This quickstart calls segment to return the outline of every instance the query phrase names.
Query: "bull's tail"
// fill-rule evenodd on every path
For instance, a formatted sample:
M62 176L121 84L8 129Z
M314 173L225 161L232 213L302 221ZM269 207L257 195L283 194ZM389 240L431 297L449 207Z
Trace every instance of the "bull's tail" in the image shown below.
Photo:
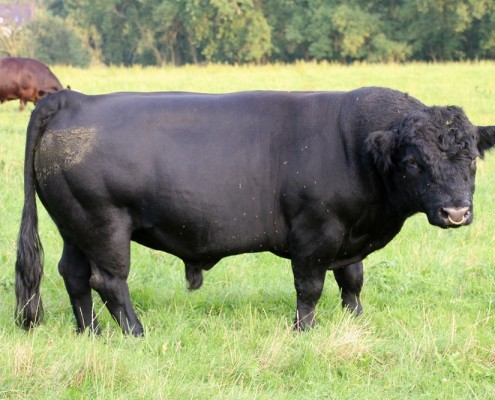
M43 273L43 248L38 233L38 220L36 198L34 159L35 146L42 132L44 123L52 112L47 111L51 108L49 103L44 109L40 103L31 116L27 131L24 172L24 203L20 228L17 245L17 256L15 268L16 274L15 282L16 304L16 311L15 315L16 323L23 328L28 329L40 323L43 318L43 309L40 292L40 284Z

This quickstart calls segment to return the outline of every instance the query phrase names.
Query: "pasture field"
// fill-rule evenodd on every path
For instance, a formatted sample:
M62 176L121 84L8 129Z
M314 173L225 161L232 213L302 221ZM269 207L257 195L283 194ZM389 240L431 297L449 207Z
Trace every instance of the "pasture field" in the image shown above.
M133 244L129 283L133 301L147 334L139 339L123 336L100 301L95 307L104 328L102 338L75 334L72 311L57 265L61 252L61 240L51 220L40 205L40 233L45 250L45 274L41 288L46 312L44 324L28 334L14 325L14 268L17 236L23 200L22 181L25 133L30 111L18 113L18 101L0 105L0 399L340 399L495 399L495 151L478 164L474 224L457 230L443 230L429 225L424 214L409 219L400 234L384 249L374 253L365 260L365 283L362 295L364 315L356 319L341 310L338 289L330 272L317 311L318 327L301 335L290 328L296 302L289 262L266 253L229 257L205 274L205 283L198 292L187 292L182 262L174 257ZM94 68L83 70L65 67L52 67L63 84L89 94L117 91L169 91L225 92L255 89L294 90L346 90L364 86L386 86L405 91L429 105L460 104L474 124L495 125L495 62L449 64L360 65L307 64L259 66L188 66L180 68Z

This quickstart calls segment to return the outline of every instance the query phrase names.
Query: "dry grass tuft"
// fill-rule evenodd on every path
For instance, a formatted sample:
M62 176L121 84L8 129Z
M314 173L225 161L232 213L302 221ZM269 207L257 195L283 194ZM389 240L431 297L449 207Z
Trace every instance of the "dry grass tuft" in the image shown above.
M285 365L289 362L290 355L290 351L288 351L296 341L297 337L292 326L278 324L272 335L268 336L265 341L261 344L261 348L257 357L258 364L260 369L268 369L275 366L279 367Z
M22 377L27 377L32 375L34 370L34 366L35 356L34 350L32 346L28 346L24 343L20 344L16 344L13 350L13 372L15 376Z
M370 321L364 317L356 318L352 315L346 312L342 312L340 317L330 325L330 329L326 329L321 341L314 340L312 344L313 351L321 357L341 360L346 361L358 359L366 354L370 354L377 339L372 332Z

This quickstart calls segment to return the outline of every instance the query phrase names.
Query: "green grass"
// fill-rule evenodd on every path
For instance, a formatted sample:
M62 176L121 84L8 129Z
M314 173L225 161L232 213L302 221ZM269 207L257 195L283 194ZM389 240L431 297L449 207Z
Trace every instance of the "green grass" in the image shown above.
M330 273L318 309L318 327L303 334L294 333L290 326L295 307L295 296L289 262L265 253L227 258L205 275L205 284L198 292L187 292L181 262L173 256L132 245L132 265L129 283L134 304L147 332L143 339L124 337L100 301L95 308L105 328L100 338L76 335L68 297L57 268L62 243L46 212L40 207L40 232L45 250L45 276L41 287L46 310L45 323L28 334L13 324L15 244L22 205L22 178L25 130L30 112L19 113L17 101L0 105L0 398L51 399L293 399L495 399L495 228L494 197L495 152L479 163L475 199L475 220L470 227L445 231L428 225L425 215L412 217L394 241L365 260L365 283L362 298L365 314L356 320L341 310L337 287ZM495 63L454 64L360 65L307 64L263 66L216 66L151 69L92 68L87 71L64 67L52 68L63 84L86 93L165 90L224 92L254 89L297 90L343 90L372 85L388 86L407 92L430 105L456 104L462 106L474 124L495 124Z

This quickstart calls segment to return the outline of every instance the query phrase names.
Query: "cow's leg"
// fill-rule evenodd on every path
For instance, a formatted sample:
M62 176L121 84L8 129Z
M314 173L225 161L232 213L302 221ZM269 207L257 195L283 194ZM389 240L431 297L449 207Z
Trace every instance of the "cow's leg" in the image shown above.
M100 328L94 310L89 281L91 274L90 262L80 250L75 246L64 242L63 253L58 265L59 271L64 280L76 320L77 326L77 332L82 333L87 327L92 333L101 334Z
M352 264L333 270L334 275L341 292L342 306L353 312L357 315L361 314L363 310L360 301L360 294L363 284L363 266L362 261Z
M91 263L91 277L89 281L92 288L97 291L102 299L105 303L112 316L120 325L124 333L139 336L143 335L143 328L137 317L131 303L129 290L127 282L130 266L130 231L119 223L117 224L108 224L105 232L101 232L92 239L96 247L92 248L88 253Z
M325 268L315 267L312 268L304 263L293 262L292 267L294 275L294 279L297 299L297 308L295 320L295 328L301 331L314 326L315 322L315 307L321 295L323 289L326 272Z
M23 111L25 107L27 102L25 100L21 99L20 100L19 111L21 112Z

